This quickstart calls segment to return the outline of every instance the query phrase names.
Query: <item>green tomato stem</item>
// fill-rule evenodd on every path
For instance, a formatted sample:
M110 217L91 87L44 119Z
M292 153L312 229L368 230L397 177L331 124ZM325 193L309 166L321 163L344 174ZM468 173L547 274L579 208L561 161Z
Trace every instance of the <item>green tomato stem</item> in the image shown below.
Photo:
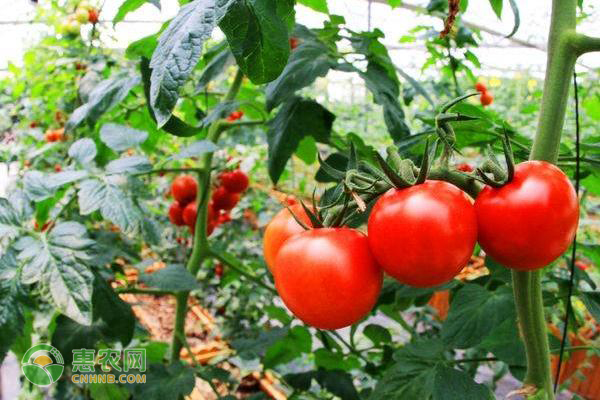
M211 256L207 235L207 221L211 182L211 169L213 152L204 153L200 168L196 171L198 176L199 188L197 199L197 214L194 232L195 231L192 252L187 263L187 268L190 273L195 276L206 258ZM183 338L185 338L185 317L187 313L187 305L190 292L185 291L176 294L176 311L172 341L171 348L171 362L175 362L179 360L181 350L184 344ZM206 139L214 143L218 142L220 135L224 130L225 125L220 119L211 124L208 130ZM225 98L225 102L234 100L240 90L243 79L243 74L239 68L233 82Z

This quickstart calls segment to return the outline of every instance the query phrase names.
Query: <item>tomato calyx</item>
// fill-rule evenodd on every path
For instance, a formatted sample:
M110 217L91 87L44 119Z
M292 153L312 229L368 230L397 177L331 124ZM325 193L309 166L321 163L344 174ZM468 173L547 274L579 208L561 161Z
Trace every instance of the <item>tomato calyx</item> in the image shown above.
M515 172L515 164L512 149L508 135L507 130L503 129L504 134L502 140L503 150L506 166L506 170L501 164L497 157L494 154L490 146L488 146L487 151L488 157L481 167L477 168L476 171L479 176L484 183L494 188L499 188L509 183L513 180ZM488 175L491 174L493 178Z

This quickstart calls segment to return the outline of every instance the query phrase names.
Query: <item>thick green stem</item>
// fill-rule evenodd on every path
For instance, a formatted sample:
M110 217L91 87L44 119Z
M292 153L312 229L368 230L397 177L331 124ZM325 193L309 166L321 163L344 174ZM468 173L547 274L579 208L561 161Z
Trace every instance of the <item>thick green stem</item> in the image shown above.
M211 177L211 169L213 152L206 152L202 158L200 169L196 170L198 175L199 191L197 198L197 213L196 222L194 228L194 236L192 252L189 258L186 266L188 270L195 277L204 260L211 255L210 253L207 235L207 227L208 207L210 195ZM190 291L179 292L176 296L176 311L172 342L171 351L171 363L180 359L180 352L184 344L185 332L185 318L187 311L187 305ZM220 135L227 126L222 121L218 120L211 124L208 130L206 139L217 144ZM239 69L225 98L225 102L234 100L241 87L243 80L243 73Z
M559 147L565 116L571 78L577 57L585 52L600 49L600 40L575 33L577 0L553 0L552 12L548 45L548 55L542 102L537 130L530 156L531 160L543 160L554 163L558 160ZM527 358L527 374L524 383L536 386L545 400L554 400L549 354L546 323L544 314L541 284L542 270L524 272L514 270L513 275L513 287L520 330L525 346Z

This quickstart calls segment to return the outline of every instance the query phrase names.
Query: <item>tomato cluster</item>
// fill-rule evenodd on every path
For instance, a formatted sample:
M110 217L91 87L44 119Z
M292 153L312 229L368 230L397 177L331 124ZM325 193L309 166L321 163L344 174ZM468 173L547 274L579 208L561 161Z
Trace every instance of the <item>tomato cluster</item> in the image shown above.
M510 268L528 270L541 268L558 258L571 244L578 224L579 208L575 191L566 175L554 165L541 161L529 161L517 165L512 180L498 188L486 186L473 202L461 189L444 181L427 180L423 183L402 189L392 188L377 200L371 211L367 225L368 235L347 227L327 228L311 228L310 219L301 205L293 203L276 215L266 228L263 242L265 260L274 277L277 290L287 307L301 320L317 328L336 329L355 323L367 315L377 300L384 272L404 284L419 287L434 287L450 281L466 266L478 241L489 256ZM466 167L460 170L470 172Z
M486 85L481 82L477 82L475 86L476 90L481 93L480 97L480 101L483 106L488 106L492 104L493 102L493 98L492 94L488 91Z
M219 177L220 185L214 189L207 210L207 235L210 235L218 225L231 221L230 210L239 202L241 194L248 188L249 184L248 176L239 169L222 172ZM169 208L169 218L172 223L177 226L188 226L192 234L194 234L197 216L197 205L196 201L197 193L197 184L194 178L188 175L181 175L172 182L171 189L174 201Z
M289 40L290 49L293 50L297 48L299 44L299 39L296 37L291 37Z

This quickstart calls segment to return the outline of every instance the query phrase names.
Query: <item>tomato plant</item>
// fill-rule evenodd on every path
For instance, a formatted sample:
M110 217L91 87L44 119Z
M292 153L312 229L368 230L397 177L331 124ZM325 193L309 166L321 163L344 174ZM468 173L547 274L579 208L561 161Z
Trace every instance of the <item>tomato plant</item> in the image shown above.
M0 355L3 381L23 398L180 400L186 396L210 398L271 398L345 400L494 398L512 391L533 399L555 400L555 393L591 396L575 384L589 375L599 331L598 216L598 122L600 118L596 70L574 66L580 55L600 50L600 40L582 32L598 19L588 1L554 0L549 21L530 21L519 1L489 0L491 7L434 0L419 8L397 1L365 2L365 8L387 18L367 21L371 12L347 14L335 1L210 0L180 1L178 10L163 5L170 18L147 29L131 29L134 12L154 11L157 1L40 0L29 4L33 24L19 24L20 29L40 28L20 60L12 60L0 73ZM128 351L146 349L146 384L79 383L76 358L82 348L96 352L88 368L103 373L100 350ZM542 22L551 28L547 46L527 44L549 53L546 74L490 61L490 37L502 38L502 46L524 42L513 37L525 20L530 27ZM65 358L62 378L44 389L27 380L20 369L4 374L36 343L51 344ZM493 18L504 16L501 33L469 19L487 13ZM405 24L396 24L397 12L415 13ZM406 64L405 49L420 55ZM140 34L131 44L121 33Z

